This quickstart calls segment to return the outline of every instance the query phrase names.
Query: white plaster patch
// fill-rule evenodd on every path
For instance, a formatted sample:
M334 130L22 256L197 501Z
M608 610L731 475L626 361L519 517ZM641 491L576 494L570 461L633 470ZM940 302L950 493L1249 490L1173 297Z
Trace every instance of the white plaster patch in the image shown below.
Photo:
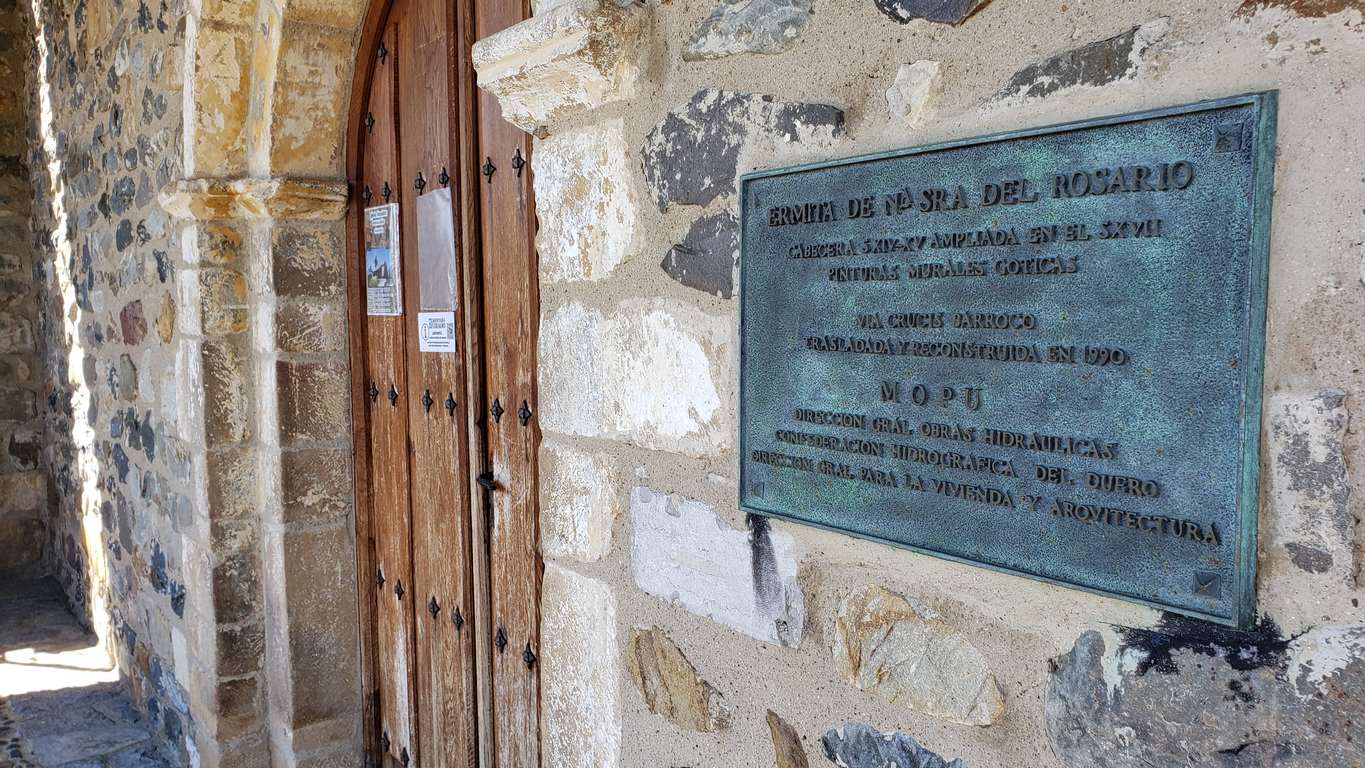
M584 562L598 562L610 552L612 544L612 530L619 502L617 488L620 484L610 458L604 454L584 452L548 439L541 447L541 509L542 546L546 557L568 558Z
M574 302L550 313L543 319L540 343L541 424L544 430L582 436L625 439L647 448L699 455L715 454L729 445L731 438L730 418L715 382L726 378L716 372L731 359L728 321L711 317L678 302L623 302L611 316Z
M737 530L718 517L709 505L677 495L671 495L638 486L631 493L631 511L633 526L632 565L635 581L641 590L763 641L794 648L800 645L805 615L804 597L796 577L799 565L791 536L765 529L749 532Z
M1310 632L1293 643L1290 650L1289 675L1299 693L1304 696L1311 696L1320 688L1323 682L1355 661L1365 657L1365 626L1359 625L1323 627Z
M606 276L626 258L636 226L638 201L629 160L633 155L626 143L623 119L615 118L593 126L556 135L537 142L533 154L535 192L540 226L537 238L541 280L548 283L578 280L597 280Z
M616 638L616 601L609 585L551 564L544 571L542 607L542 705L544 709L545 765L549 768L615 768L620 761L621 721L619 686L621 671Z

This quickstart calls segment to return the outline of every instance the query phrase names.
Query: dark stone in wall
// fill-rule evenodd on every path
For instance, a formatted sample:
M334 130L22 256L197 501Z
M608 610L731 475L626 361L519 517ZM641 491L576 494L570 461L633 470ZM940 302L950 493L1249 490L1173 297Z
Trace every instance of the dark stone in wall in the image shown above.
M877 9L890 18L902 24L918 19L955 25L959 24L986 4L991 0L874 0Z
M1323 627L1283 641L1269 624L1247 634L1214 627L1192 637L1156 638L1157 629L1136 636L1126 629L1123 656L1126 663L1118 665L1117 681L1106 679L1104 668L1105 642L1097 631L1082 634L1071 651L1057 660L1045 701L1045 726L1055 754L1066 765L1075 768L1146 768L1150 766L1191 766L1304 768L1363 764L1365 753L1365 625Z
M143 303L139 300L125 305L120 313L120 319L123 341L127 346L140 346L145 337L148 327L143 312Z
M1132 75L1136 70L1136 61L1157 38L1164 34L1165 22L1160 21L1134 28L1125 33L1063 52L1040 62L1028 66L1016 73L999 96L1042 97L1064 88L1080 85L1101 86Z
M826 758L841 768L967 768L960 759L947 760L919 744L912 736L899 732L884 734L862 723L849 723L838 729L832 729L825 734L822 741Z
M686 105L669 113L646 137L642 157L646 179L661 211L666 211L673 205L705 205L722 196L734 193L739 152L748 141L762 138L800 143L812 131L824 130L837 137L844 131L844 116L841 110L830 105L778 102L770 96L705 89L696 93Z
M729 210L720 213L704 216L692 224L682 243L673 246L664 257L661 266L668 275L687 287L725 298L731 298L733 291L733 271L738 255L738 222Z

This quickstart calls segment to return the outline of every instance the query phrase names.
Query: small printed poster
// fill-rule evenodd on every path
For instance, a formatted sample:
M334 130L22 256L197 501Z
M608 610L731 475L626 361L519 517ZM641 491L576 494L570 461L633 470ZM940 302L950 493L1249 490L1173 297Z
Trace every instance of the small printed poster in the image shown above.
M456 346L455 312L418 312L419 348L421 352L453 353L457 351Z
M402 301L398 219L400 205L394 203L365 209L365 275L367 290L367 314L375 316L398 316L403 314Z

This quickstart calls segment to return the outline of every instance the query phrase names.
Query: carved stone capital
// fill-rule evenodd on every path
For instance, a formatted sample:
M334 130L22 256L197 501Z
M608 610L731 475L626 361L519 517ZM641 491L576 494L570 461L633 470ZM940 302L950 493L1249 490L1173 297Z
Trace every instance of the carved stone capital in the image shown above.
M160 192L158 198L162 207L174 217L192 220L250 219L289 219L340 220L345 214L348 191L345 181L240 178L236 179L189 179L172 182Z
M632 3L623 7L614 0L569 0L474 44L472 56L480 87L499 99L505 119L527 132L544 136L552 123L574 113L589 110L632 96L639 71L638 60L648 7Z

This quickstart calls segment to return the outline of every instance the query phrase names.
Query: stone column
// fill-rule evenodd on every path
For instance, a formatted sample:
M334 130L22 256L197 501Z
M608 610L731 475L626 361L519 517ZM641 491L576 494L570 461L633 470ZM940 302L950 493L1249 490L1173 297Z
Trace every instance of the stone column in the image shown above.
M344 213L347 192L343 183L263 179L181 181L162 191L161 204L183 222L184 268L177 274L182 309L178 358L183 438L193 448L194 526L184 546L189 638L177 638L177 667L187 679L200 766L346 766L358 764L360 698L346 318Z

